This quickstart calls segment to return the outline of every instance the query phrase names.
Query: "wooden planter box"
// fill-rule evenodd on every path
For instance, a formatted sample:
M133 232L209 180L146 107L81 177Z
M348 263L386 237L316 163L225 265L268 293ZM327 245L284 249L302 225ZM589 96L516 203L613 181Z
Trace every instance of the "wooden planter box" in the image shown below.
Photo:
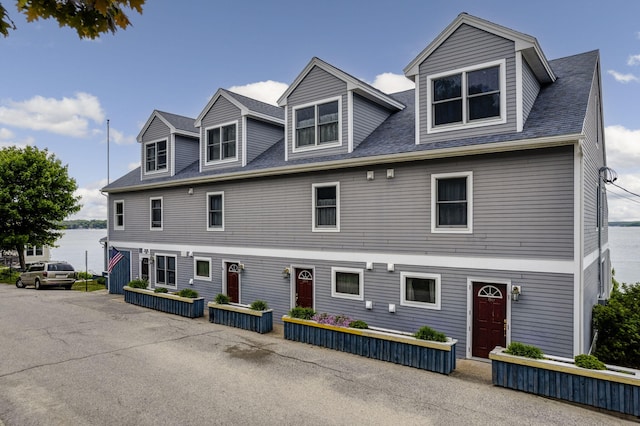
M573 360L556 357L539 360L515 356L504 353L504 348L497 347L489 355L492 362L492 380L495 385L539 395L558 399L631 415L640 416L640 371L612 366L606 366L619 371L605 370L591 370L578 367L573 364Z
M171 294L165 293L154 293L152 290L133 288L126 286L123 288L125 302L140 306L157 310L190 318L202 317L204 314L204 298L186 298Z
M411 336L367 329L358 329L320 324L314 321L294 318L283 316L285 339L311 344L362 356L449 375L456 367L456 340L451 339L447 342L436 342L417 339Z
M245 306L234 304L218 304L214 302L208 302L209 314L209 321L213 323L239 328L264 334L273 331L273 310L257 311L251 309Z

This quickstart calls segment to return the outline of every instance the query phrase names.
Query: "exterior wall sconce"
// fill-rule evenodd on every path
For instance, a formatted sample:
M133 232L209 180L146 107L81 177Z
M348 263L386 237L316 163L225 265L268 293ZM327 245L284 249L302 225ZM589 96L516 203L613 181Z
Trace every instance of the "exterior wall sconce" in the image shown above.
M194 191L192 187L191 186L188 190L188 195L193 195Z
M520 296L522 293L522 291L521 286L517 285L513 285L511 291L511 296L513 301L519 301Z
M373 262L367 262L366 265L366 269L369 270L373 270Z
M368 310L372 310L373 308L373 301L366 301L365 304L366 309Z
M189 285L193 285L194 281L193 278L190 278L189 281Z
M396 311L396 305L394 304L389 304L388 309L390 313L395 313Z
M285 279L289 279L290 277L291 271L289 267L285 267L282 272L282 277Z
M387 179L391 179L395 177L394 169L387 169L386 171L386 175Z
M374 180L374 171L367 171L367 175L366 176L367 180Z
M388 263L387 266L387 271L389 272L393 272L395 268L395 265L392 263Z
M238 266L241 272L243 272L245 269L245 265L243 263L239 263Z

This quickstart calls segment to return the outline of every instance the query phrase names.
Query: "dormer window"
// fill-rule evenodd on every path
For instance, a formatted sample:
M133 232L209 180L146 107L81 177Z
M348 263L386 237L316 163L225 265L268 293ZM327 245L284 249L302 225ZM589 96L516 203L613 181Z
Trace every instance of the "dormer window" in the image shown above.
M305 105L294 108L295 134L295 148L305 148L322 147L332 145L338 145L341 143L340 130L340 98L323 102L311 105Z
M167 166L167 140L162 140L160 141L150 142L145 144L145 170L147 173L152 172L157 172L166 170Z
M207 146L206 150L207 154L207 162L215 162L227 160L233 160L237 159L237 123L226 124L218 127L206 129L206 134Z
M505 60L457 70L444 74L435 75L428 78L431 112L428 116L429 124L429 132L445 131L460 128L477 127L492 124L502 123L506 122L505 101Z

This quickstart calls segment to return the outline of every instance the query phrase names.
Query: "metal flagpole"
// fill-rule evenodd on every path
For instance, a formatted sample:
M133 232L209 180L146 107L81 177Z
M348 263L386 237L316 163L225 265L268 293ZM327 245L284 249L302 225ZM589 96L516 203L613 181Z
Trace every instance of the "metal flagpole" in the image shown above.
M109 195L107 192L107 239L106 243L107 263L107 289L110 293L111 283L111 272L108 266L110 259L110 237L109 202ZM107 186L110 182L110 133L109 135L110 127L110 121L111 120L107 119Z

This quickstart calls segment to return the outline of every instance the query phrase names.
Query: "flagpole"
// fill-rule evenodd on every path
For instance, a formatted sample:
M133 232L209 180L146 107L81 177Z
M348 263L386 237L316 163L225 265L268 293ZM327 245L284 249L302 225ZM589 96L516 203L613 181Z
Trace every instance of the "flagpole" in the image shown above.
M109 208L109 195L107 192L107 244L106 248L107 256L107 289L110 293L111 285L111 272L109 267L111 254L110 247L110 231ZM111 120L107 119L107 186L110 182L110 121Z

